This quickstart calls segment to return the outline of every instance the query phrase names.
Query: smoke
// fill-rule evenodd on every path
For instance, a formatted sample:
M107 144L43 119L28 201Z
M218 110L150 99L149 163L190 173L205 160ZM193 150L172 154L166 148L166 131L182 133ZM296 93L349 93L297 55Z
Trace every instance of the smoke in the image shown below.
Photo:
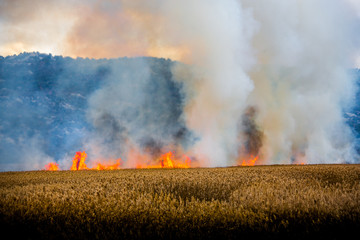
M164 4L163 11L166 21L165 32L168 34L160 36L164 42L180 42L188 48L192 55L186 59L193 64L190 74L185 75L191 79L183 79L183 70L175 68L174 73L177 80L185 82L187 92L194 93L187 100L184 110L184 115L187 126L198 136L199 140L193 147L192 151L198 158L203 160L203 164L207 166L224 166L228 164L228 160L234 157L238 149L237 136L237 124L245 105L246 98L254 86L245 71L252 65L253 57L251 53L249 42L253 33L250 28L253 23L249 12L244 11L238 2L229 0L220 2L214 1L210 3L206 1L181 1Z
M180 94L180 86L172 80L171 68L172 62L164 59L156 60L143 58L129 60L124 64L114 63L110 65L112 71L109 75L105 84L91 95L88 101L87 120L94 127L94 131L89 135L86 147L95 158L115 159L121 156L126 160L132 161L135 159L127 159L127 156L134 147L140 152L155 157L161 154L164 147L169 146L176 147L186 135L186 130L181 118L182 108L182 98ZM135 167L134 163L127 162L129 167Z
M175 62L169 60L152 58L123 58L107 60L74 59L35 53L25 53L0 59L0 104L2 111L0 115L0 170L28 170L41 169L48 161L57 161L62 169L69 169L73 155L78 151L87 151L90 162L123 158L124 166L135 167L136 163L130 158L132 148L149 158L155 159L166 150L182 150L188 142L192 142L190 133L181 117L183 100L180 84L174 81L171 70Z
M77 44L86 49L89 43L94 46L90 49L96 50L97 46L90 41L100 42L91 36L94 30L101 32L107 41L102 44L102 50L116 52L124 46L136 55L144 51L144 45L147 53L156 55L162 52L170 52L174 58L179 58L192 66L177 65L173 67L173 73L178 82L184 84L186 101L183 115L187 128L191 130L197 140L189 151L199 159L206 166L224 166L228 164L228 160L236 157L238 146L237 140L238 136L237 130L238 122L245 107L246 98L254 86L246 72L254 62L250 44L250 40L256 28L256 22L252 19L250 11L243 10L240 3L236 1L231 0L219 3L213 0L210 4L206 1L152 1L146 4L141 1L123 1L119 4L110 8L105 4L98 4L86 16L83 21L79 21L68 38L83 44ZM149 92L147 82L148 73L144 73L137 78L141 83L140 87L127 86L127 81L121 81L123 73L115 73L113 82L96 93L90 100L90 119L105 136L120 132L118 136L110 136L118 146L130 144L123 139L131 139L131 144L136 145L144 138L143 128L157 139L155 142L166 142L162 145L171 145L174 143L163 137L159 138L159 129L150 130L144 126L149 124L143 120L150 121L143 107L137 108L148 101L142 97ZM125 97L135 106L127 106L121 103L126 102L123 96L131 96L135 98ZM184 72L192 78L186 80L183 76ZM95 21L89 29L83 26ZM158 102L158 109L162 109L162 103ZM108 44L118 46L109 49ZM146 71L147 67L143 65L141 71ZM81 54L81 50L78 48L74 51ZM125 33L118 34L117 28ZM111 27L104 29L102 24ZM163 128L160 123L156 128ZM165 128L172 130L171 126ZM139 96L139 92L144 94Z
M25 51L29 52L38 51L46 53L61 54L65 54L64 49L64 42L70 29L76 21L77 12L76 10L79 6L79 2L75 0L60 1L56 0L36 0L32 1L22 0L2 0L0 3L0 28L2 33L0 37L0 54L4 56L8 55L17 54Z
M257 111L254 107L250 106L246 110L242 118L241 124L238 129L241 129L239 136L239 140L242 146L239 150L239 154L240 158L253 158L259 155L261 147L263 146L263 132L259 127L256 122L257 115Z
M357 40L358 18L347 1L325 0L289 0L285 2L277 0L226 0L222 1L160 0L142 1L138 0L106 1L70 1L62 4L64 11L55 11L58 1L34 1L42 8L33 12L27 12L18 6L27 1L2 1L0 24L7 32L0 39L0 52L5 53L21 50L32 50L37 47L37 42L48 50L66 55L96 58L130 56L150 56L170 58L179 62L162 59L138 58L101 60L79 59L48 59L38 56L39 69L25 59L23 65L9 61L9 65L2 66L1 78L2 103L9 111L2 113L2 148L0 155L13 160L11 153L16 151L15 145L19 146L21 155L31 152L21 141L32 143L34 156L43 159L52 158L65 164L72 152L85 149L91 159L110 159L123 158L126 166L135 167L133 160L138 153L155 158L166 149L180 149L199 161L201 166L226 166L235 164L244 158L257 155L264 164L285 163L330 163L355 162L352 133L343 117L344 111L350 108L356 88L348 70L354 63L359 44ZM22 115L10 111L11 107L21 108ZM6 105L10 98L12 106ZM12 121L14 125L5 125Z
M305 158L308 163L314 163L355 161L351 143L351 132L344 122L343 115L343 108L350 105L354 92L353 80L347 73L355 46L353 40L352 15L344 3L337 1L320 1L287 1L286 3L278 1L244 1L244 5L253 9L254 18L260 23L259 32L253 37L254 47L257 51L257 65L250 73L256 87L248 99L249 104L257 106L258 110L257 124L261 127L264 133L264 142L262 150L262 157L266 162L275 163L289 163L290 158L296 162L296 158Z
M188 128L199 137L192 150L194 154L204 160L203 164L209 166L224 166L230 164L237 156L239 149L247 149L246 145L257 145L256 150L248 149L246 155L257 151L264 163L281 163L302 162L304 158L309 163L340 162L354 162L351 131L344 122L343 113L344 106L349 106L354 94L354 83L348 72L348 68L352 65L353 55L358 44L355 40L355 15L345 2L333 1L264 1L228 1L219 3L204 1L174 1L170 3L163 1L154 1L152 6L139 6L139 1L133 1L131 5L132 12L136 10L142 15L162 17L146 17L147 25L152 24L158 28L149 35L159 43L169 46L185 46L189 53L184 60L192 65L191 69L182 66L174 68L173 72L178 81L185 83L187 99L184 109L184 116ZM250 126L246 126L248 121L244 120L242 126L238 124L249 105L257 109L257 115L252 117ZM254 137L250 135L249 127L256 130Z

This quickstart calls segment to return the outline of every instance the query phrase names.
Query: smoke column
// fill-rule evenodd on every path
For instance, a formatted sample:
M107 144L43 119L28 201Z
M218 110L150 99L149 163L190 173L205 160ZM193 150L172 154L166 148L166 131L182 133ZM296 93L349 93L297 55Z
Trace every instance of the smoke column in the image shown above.
M159 5L154 15L161 16L156 18L154 26L159 26L155 32L151 32L152 43L178 47L185 46L189 54L184 60L192 65L192 69L174 68L174 74L178 80L185 83L187 101L184 107L184 117L188 127L197 134L198 140L193 147L193 153L201 159L206 159L205 166L225 166L237 158L238 150L245 142L254 142L248 134L247 126L238 123L248 107L256 109L256 118L252 119L256 127L258 146L263 163L277 163L306 162L310 163L339 162L354 162L351 132L345 123L343 117L343 108L349 105L354 93L353 79L347 73L356 44L354 40L354 15L345 3L340 1L246 1L229 1L214 1L153 1ZM152 12L154 8L141 7L141 11ZM133 3L133 9L140 9Z
M183 85L183 92L186 100L183 104L183 115L187 128L192 131L196 139L187 150L200 161L202 166L225 166L229 164L228 160L236 157L239 145L238 140L238 124L245 106L247 97L254 87L247 73L254 61L250 44L256 25L251 16L251 12L243 10L241 4L235 0L217 1L161 1L146 2L140 1L122 1L122 11L128 15L132 22L147 40L149 52L156 52L157 48L176 49L178 54L189 65L179 64L172 68L175 79ZM108 108L110 102L116 103L120 99L108 101L111 91L103 90L97 92L96 100L96 109L90 109L91 116L99 117L101 111ZM124 118L122 111L118 106L110 111L117 119ZM122 91L124 82L110 87L116 89ZM140 138L132 136L132 140L138 145ZM142 129L141 125L129 128L136 129ZM141 98L136 97L133 102L140 102ZM140 89L144 94L147 89ZM140 96L134 92L133 96ZM90 103L90 108L95 105ZM137 122L130 121L133 125ZM149 77L145 74L141 77Z
M0 40L0 50L34 50L39 39L49 43L40 45L66 56L103 58L149 56L170 58L175 61L148 58L110 59L62 59L50 56L27 54L18 57L2 59L0 80L3 105L9 110L1 113L1 120L7 120L0 126L2 143L0 154L9 164L24 155L17 169L27 169L31 166L41 166L46 159L68 162L73 152L83 148L94 158L118 158L131 153L131 148L148 149L154 154L164 147L181 148L203 166L209 167L235 165L245 157L257 155L261 164L298 163L332 163L355 162L352 133L342 116L351 106L355 91L354 79L348 74L360 45L357 40L358 18L347 1L327 0L196 0L172 0L70 1L62 4L66 10L52 14L59 1L35 0L42 9L26 14L25 9L19 9L23 0L11 1L7 0L2 3L0 23L6 33ZM53 29L40 36L39 29ZM11 111L17 107L21 112ZM61 18L69 19L62 23Z
M354 91L353 79L349 76L347 71L350 65L351 55L355 48L351 17L352 15L346 5L340 1L294 1L244 1L245 6L253 9L254 17L259 23L259 31L254 37L253 41L257 54L257 66L251 70L251 77L255 84L255 88L248 100L248 104L257 106L259 111L257 122L264 132L264 141L262 150L263 158L267 163L287 163L291 162L326 163L353 162L354 158L351 143L351 133L343 118L343 108L350 105Z
M232 158L236 156L238 146L237 137L237 128L238 122L244 108L247 97L253 88L253 84L246 72L251 65L253 56L250 48L251 30L248 26L254 24L238 2L231 0L226 1L177 1L166 6L167 19L172 23L176 24L174 28L171 23L167 31L170 36L186 45L191 53L188 60L192 63L194 69L189 79L182 79L181 70L174 68L175 76L185 82L187 92L190 96L186 103L184 110L184 115L187 125L200 138L193 147L193 154L204 161L205 166L226 166Z

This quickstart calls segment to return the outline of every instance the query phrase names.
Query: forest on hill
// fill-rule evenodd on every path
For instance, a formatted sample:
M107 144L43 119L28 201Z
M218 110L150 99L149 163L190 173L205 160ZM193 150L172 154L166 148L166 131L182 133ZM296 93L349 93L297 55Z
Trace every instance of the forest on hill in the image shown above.
M190 145L196 140L196 136L187 128L183 118L184 92L182 84L174 79L172 72L172 68L176 62L169 59L146 57L107 59L90 59L56 56L34 52L4 57L0 57L0 157L2 161L1 170L24 169L41 169L43 163L52 160L58 161L74 153L88 144L106 146L102 153L106 157L111 157L122 152L122 142L131 140L144 148L151 148L154 152L166 145ZM351 106L344 110L343 114L352 130L356 147L359 153L360 147L360 93L359 91ZM352 68L351 72L358 83L360 83L360 71ZM32 159L45 159L36 166Z

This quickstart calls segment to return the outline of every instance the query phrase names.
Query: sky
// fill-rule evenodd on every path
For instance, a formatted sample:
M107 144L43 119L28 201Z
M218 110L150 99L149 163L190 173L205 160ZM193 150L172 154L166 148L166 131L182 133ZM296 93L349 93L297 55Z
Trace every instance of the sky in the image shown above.
M105 58L113 58L127 56L150 56L170 58L180 60L186 50L179 46L169 46L154 40L149 30L155 26L146 26L144 19L155 17L133 11L132 1L127 0L121 1L114 1L110 0L98 1L67 0L63 1L55 0L1 0L0 5L0 28L2 33L0 37L0 55L4 56L34 51L74 57Z
M154 1L128 0L117 1L113 0L31 0L0 0L0 54L4 56L34 51L74 57L105 58L113 58L127 56L151 56L168 58L185 61L189 59L190 52L188 48L180 42L172 41L171 44L157 39L156 35L162 31L161 26L162 16L156 16L156 10L151 10L149 15L149 8L156 8L160 2L159 0ZM360 21L360 0L338 0L344 1L349 5ZM360 68L360 51L354 54L353 65ZM139 6L145 10L139 11Z

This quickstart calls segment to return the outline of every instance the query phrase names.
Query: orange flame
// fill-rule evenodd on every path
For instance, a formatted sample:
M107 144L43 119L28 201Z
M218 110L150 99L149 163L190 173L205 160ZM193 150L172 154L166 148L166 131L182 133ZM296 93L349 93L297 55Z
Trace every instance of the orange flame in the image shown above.
M70 169L71 170L81 170L88 169L85 163L85 162L87 155L84 150L84 152L76 152L75 157L74 155L73 163Z
M135 159L141 162L136 165L136 168L190 168L191 164L191 160L188 156L184 155L179 158L175 157L174 153L170 151L160 156L155 163L150 160L147 156L143 156L139 153ZM115 163L111 163L97 162L93 168L88 168L85 162L88 155L84 152L76 152L75 156L74 156L70 170L86 170L90 169L99 170L111 170L120 169L121 159L117 159ZM57 163L50 163L45 166L45 170L49 170L53 171L60 170Z
M251 156L250 159L247 160L243 159L241 165L242 166L254 166L258 160L258 156L255 157Z
M174 154L171 151L167 153L162 155L160 159L160 161L162 168L190 168L191 161L190 158L185 155L182 157L186 160L182 161L180 160L175 158Z
M159 162L154 164L147 164L143 165L139 164L135 167L138 168L190 168L191 164L191 159L187 156L185 155L184 154L182 158L178 159L177 159L173 153L171 151L164 154L159 158Z
M87 157L87 155L84 150L84 152L76 152L76 153L73 159L72 165L70 169L71 170L86 170L90 169L99 170L109 170L120 169L121 159L117 159L115 164L101 163L100 162L96 164L94 168L88 168L85 162ZM52 162L46 165L45 166L45 170L54 171L60 170L58 164Z
M111 170L120 169L121 159L119 159L121 158L117 159L115 164L111 164L97 163L95 167L94 168L94 169L99 170Z
M52 171L57 171L59 170L59 166L58 164L54 162L51 162L45 165L45 170Z

